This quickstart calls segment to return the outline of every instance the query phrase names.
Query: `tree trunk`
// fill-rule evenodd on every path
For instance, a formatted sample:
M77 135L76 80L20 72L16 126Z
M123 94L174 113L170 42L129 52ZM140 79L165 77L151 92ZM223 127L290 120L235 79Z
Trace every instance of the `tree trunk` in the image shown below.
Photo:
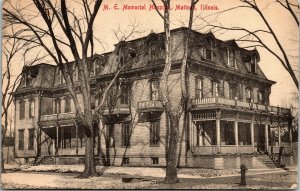
M83 172L77 177L82 178L86 178L90 177L95 176L97 175L95 166L94 153L94 131L92 125L90 129L89 127L89 132L86 132L85 135L85 142L86 140L85 149L85 168Z
M170 184L179 182L179 180L177 176L177 168L178 152L177 145L178 147L179 131L179 117L175 116L169 117L170 123L170 135L168 151L167 150L168 154L166 169L166 175L165 182Z
M5 173L4 164L4 155L3 150L3 146L2 144L1 155L1 173ZM3 144L3 141L2 142Z

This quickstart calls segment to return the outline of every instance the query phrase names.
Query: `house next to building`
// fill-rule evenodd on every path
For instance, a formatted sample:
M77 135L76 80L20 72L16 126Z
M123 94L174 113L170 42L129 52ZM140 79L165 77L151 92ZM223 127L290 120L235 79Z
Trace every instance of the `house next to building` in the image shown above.
M260 164L257 158L280 152L278 147L283 146L283 153L288 156L292 151L292 136L287 140L280 140L283 135L291 135L291 119L290 110L270 105L269 98L274 81L268 80L259 66L260 57L257 50L247 50L239 47L234 40L224 41L216 39L212 33L203 34L192 30L188 56L188 88L189 92L188 117L180 119L179 156L178 166L185 167L226 168L238 168L241 162L253 167ZM97 106L103 90L121 67L126 64L111 89L108 97L104 106L94 118L96 132L95 139L95 157L98 164L102 163L101 159L104 154L111 165L150 166L162 166L166 165L165 156L165 134L169 124L159 96L159 80L164 67L164 33L151 33L147 36L134 40L117 43L114 51L100 55L93 55L90 67L90 82L93 95L91 99L93 109ZM57 66L44 63L38 65L23 67L21 84L14 93L15 115L15 158L23 163L29 162L36 158L45 163L67 164L82 163L84 159L85 146L84 133L63 77ZM170 72L168 86L172 103L178 103L181 97L180 82L180 68L183 55L183 41L187 28L179 28L171 31L172 55L172 67ZM75 84L79 87L78 79L80 78L75 63L65 63L75 80ZM78 99L82 100L81 96L78 92Z

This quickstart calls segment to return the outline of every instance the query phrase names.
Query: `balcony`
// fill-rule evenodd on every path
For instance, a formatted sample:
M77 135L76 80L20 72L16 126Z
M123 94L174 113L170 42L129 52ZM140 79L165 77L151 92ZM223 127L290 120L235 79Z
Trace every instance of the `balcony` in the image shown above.
M224 107L236 109L257 111L278 115L290 115L290 111L289 109L272 106L264 105L259 104L251 102L245 102L237 100L228 99L217 97L207 97L209 98L193 99L191 100L191 104L192 110L196 110L197 108L201 108L206 109L204 108Z
M130 110L129 105L125 104L118 104L114 106L105 106L102 110L101 108L102 114L103 115L105 116L110 115L128 115L130 114Z
M61 113L57 114L43 115L42 114L40 121L44 122L45 121L53 121L60 120L75 119L77 117L76 113Z
M156 112L154 111L162 112L164 110L161 101L156 100L152 100L150 101L142 101L138 103L138 110L142 112Z

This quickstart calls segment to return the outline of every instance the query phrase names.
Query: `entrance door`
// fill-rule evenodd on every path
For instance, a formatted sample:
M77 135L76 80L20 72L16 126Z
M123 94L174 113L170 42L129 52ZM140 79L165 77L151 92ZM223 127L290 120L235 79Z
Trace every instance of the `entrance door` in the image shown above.
M263 126L261 125L259 125L257 129L258 131L258 135L257 139L258 137L257 144L257 152L264 152L266 151L265 140L265 131Z

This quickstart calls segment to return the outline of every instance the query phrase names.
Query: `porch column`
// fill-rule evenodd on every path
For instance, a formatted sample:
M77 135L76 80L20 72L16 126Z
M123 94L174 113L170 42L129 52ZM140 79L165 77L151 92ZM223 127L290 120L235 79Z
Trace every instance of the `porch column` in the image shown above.
M269 124L268 120L265 124L265 141L266 151L269 152L269 135L268 132L269 134L268 128Z
M238 112L235 117L234 126L234 131L235 139L236 153L239 153L239 145L238 130L238 117L239 119Z
M78 156L78 125L76 121L74 120L75 127L76 141L76 156Z
M192 139L193 141L193 130L192 132L193 127L193 123L192 114L189 112L188 116L189 114L189 142L191 152L193 148Z
M235 119L234 124L234 131L235 139L236 153L240 152L238 150L239 145L238 147L239 143L238 136L238 123L237 119Z
M58 141L59 135L59 127L60 126L56 125L56 149L55 147L56 152L55 150L55 155L58 155L58 151L59 139Z
M221 148L220 135L220 116L221 112L220 111L216 111L216 130L217 146L217 150L219 154L221 152Z
M251 137L252 151L255 152L254 137L254 117L253 115L250 126L251 133Z
M64 139L64 128L61 128L61 149L63 149Z
M278 145L280 148L281 144L281 132L280 134L281 130L281 126L280 128L281 123L282 122L278 121Z
M292 147L293 140L292 127L292 122L290 118L288 124L289 134L289 138L291 149Z

